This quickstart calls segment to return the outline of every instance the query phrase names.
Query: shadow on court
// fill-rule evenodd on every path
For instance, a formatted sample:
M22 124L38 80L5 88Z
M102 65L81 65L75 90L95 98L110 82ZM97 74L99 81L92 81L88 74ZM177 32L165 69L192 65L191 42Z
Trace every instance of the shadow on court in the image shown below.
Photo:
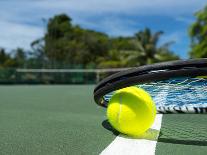
M158 140L158 142L160 142L168 144L178 144L182 145L201 146L207 146L207 125L206 123L207 115L203 114L175 114L171 115L166 115L163 117L162 126Z
M102 126L106 129L110 131L115 135L118 136L118 135L125 138L136 139L144 139L148 140L157 141L159 134L159 130L151 129L151 128L144 133L144 134L137 136L130 136L123 134L122 134L118 131L112 127L108 121L109 120L105 120L102 122Z
M110 131L116 136L118 136L120 134L119 131L118 131L112 127L108 121L109 120L105 120L102 122L102 126L106 129Z
M158 139L158 142L169 143L176 144L191 145L203 146L207 146L207 141L195 140L186 140L182 139L170 138L171 137L167 138L162 138L162 134L163 135L161 131Z
M162 131L157 130L153 129L150 129L147 131L142 135L134 137L125 135L126 134L122 134L118 131L112 127L108 121L109 120L105 120L102 122L102 126L106 129L111 132L116 136L118 136L118 135L125 138L136 139L144 139L156 141L164 143L178 144L187 145L205 146L207 146L207 141L203 140L202 140L204 137L201 139L196 139L196 134L191 131L186 130L185 128L186 132L188 131L189 135L186 135L183 130L184 130L183 127L179 129L177 125L177 129L178 128L176 132L176 129L173 133L172 128L169 129L169 128L164 127L164 132ZM174 136L178 135L178 134L179 130L181 133L179 133L186 136L191 139L182 139L180 135L177 137ZM172 132L169 132L170 130ZM166 132L167 130L168 132Z

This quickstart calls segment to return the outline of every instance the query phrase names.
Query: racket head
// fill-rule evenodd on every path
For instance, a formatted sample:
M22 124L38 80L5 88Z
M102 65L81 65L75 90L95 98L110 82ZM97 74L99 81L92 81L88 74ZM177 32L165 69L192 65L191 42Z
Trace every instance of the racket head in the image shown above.
M94 91L94 98L97 104L106 107L111 97L116 90L126 87L130 86L134 86L140 87L146 90L152 97L156 105L158 113L207 113L207 63L207 59L193 59L191 60L185 60L175 61L144 66L120 72L109 77L100 82L97 86Z

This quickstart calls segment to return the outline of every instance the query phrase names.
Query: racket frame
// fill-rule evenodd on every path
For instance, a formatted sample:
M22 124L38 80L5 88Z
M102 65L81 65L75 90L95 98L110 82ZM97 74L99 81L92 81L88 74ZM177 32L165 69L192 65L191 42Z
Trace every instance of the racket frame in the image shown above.
M132 68L127 70L116 73L104 79L100 82L97 85L94 90L94 99L97 104L101 106L106 107L107 104L103 97L107 94L117 90L120 89L130 86L146 83L150 82L157 81L167 80L171 78L184 77L189 77L206 76L207 74L207 58L204 58L200 59L180 60L154 64L152 65L147 65L139 67Z

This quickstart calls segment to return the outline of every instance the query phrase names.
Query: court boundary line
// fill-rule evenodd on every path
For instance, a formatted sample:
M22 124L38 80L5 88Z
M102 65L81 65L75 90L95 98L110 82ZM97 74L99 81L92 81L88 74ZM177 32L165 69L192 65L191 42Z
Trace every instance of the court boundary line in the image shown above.
M157 139L155 140L143 139L145 138L141 139L130 138L123 135L119 135L99 154L104 155L132 155L136 154L145 155L154 155L155 153L157 141ZM161 130L162 118L163 114L157 114L155 120L155 121L151 128L153 130L157 130L159 136L160 128Z

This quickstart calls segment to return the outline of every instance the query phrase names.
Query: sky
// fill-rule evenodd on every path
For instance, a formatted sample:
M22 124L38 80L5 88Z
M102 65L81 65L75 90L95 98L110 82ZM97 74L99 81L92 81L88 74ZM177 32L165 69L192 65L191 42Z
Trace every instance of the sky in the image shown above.
M73 24L78 25L84 28L91 29L106 33L110 36L114 37L119 36L132 36L137 32L147 27L151 29L154 32L162 30L164 33L160 39L160 45L166 42L172 41L176 42L171 46L171 50L184 59L188 58L188 52L190 49L190 39L188 35L188 30L190 26L195 20L194 13L203 8L207 3L203 0L0 0L0 47L6 48L9 51L18 47L21 47L27 50L30 50L30 43L36 39L41 38L44 34L46 30L46 21L50 18L57 14L65 13L73 19Z

